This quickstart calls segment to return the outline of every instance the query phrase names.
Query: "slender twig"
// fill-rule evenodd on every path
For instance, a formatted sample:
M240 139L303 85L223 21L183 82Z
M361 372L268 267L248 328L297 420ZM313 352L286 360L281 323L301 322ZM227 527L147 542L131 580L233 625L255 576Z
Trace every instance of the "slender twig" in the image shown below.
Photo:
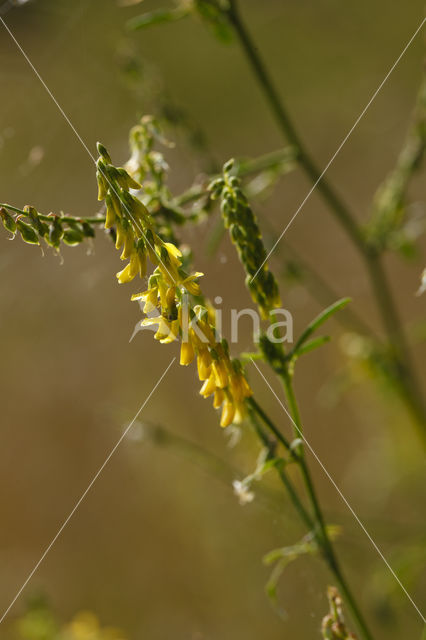
M259 416L262 420L274 434L277 439L283 444L287 451L293 455L289 444L279 430L275 426L252 396L248 401L249 407L249 418L261 442L268 450L269 457L274 457L274 443L271 442L255 416ZM279 465L276 470L295 508L302 520L309 530L314 531L314 522L301 501L293 484L284 469Z
M367 265L376 299L381 309L383 322L393 350L393 355L400 391L417 425L422 428L420 433L424 438L424 430L426 426L426 411L422 391L417 379L411 359L409 347L400 321L398 312L384 268L381 257L376 254L370 254Z
M89 224L105 224L105 217L94 217L88 218L84 217L60 216L62 222L66 223L70 223L85 222ZM27 217L29 212L15 207L8 204L0 204L0 206L6 209ZM52 222L52 216L47 215L38 213L37 216L40 220L48 222Z
M298 153L296 149L290 146L287 146L281 149L263 154L254 158L245 159L245 158L236 159L235 166L236 173L241 179L263 171L278 168L284 165L289 165L298 161ZM172 203L177 206L182 206L194 202L206 196L206 186L220 174L212 174L205 179L195 184L178 196L172 199Z
M329 536L320 504L315 491L310 473L304 455L303 447L299 446L295 461L299 466L314 516L314 526L310 528L315 536L319 548L348 606L364 640L372 640L372 636L368 629L367 625L342 572L332 543ZM295 425L295 434L298 439L302 429L300 415L290 378L286 374L282 378L291 415ZM252 397L249 402L253 409L286 449L289 442L273 422L265 413ZM296 499L290 495L295 506L302 503L296 494ZM304 519L305 525L308 522Z
M364 248L364 237L352 214L346 205L325 178L321 176L321 172L305 147L295 128L291 119L282 102L256 46L248 32L237 8L236 1L232 0L228 14L229 19L234 28L255 75L264 93L278 123L286 138L298 151L297 155L300 166L304 169L311 181L315 183L318 181L317 188L341 222L352 239L362 252Z

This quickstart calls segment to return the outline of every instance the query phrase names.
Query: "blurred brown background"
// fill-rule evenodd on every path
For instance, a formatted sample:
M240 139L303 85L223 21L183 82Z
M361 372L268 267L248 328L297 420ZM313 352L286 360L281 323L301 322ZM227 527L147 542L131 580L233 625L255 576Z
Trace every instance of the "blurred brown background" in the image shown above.
M261 556L272 548L296 542L304 533L285 498L272 512L260 499L242 508L229 485L174 449L135 438L123 443L1 627L0 637L9 637L9 625L33 593L45 593L58 615L68 618L81 608L93 609L104 623L121 627L132 639L240 640L319 637L319 623L326 610L325 587L331 580L319 560L301 559L287 569L280 584L279 599L288 616L283 621L262 592L270 570L261 565ZM140 312L128 299L141 285L117 286L114 274L120 266L117 252L100 233L91 256L82 248L63 250L64 261L1 234L0 271L1 398L0 497L0 612L4 610L178 349L156 343L147 332L128 342ZM137 7L124 8L109 0L35 0L4 15L9 26L92 152L98 139L104 141L118 164L127 158L127 131L143 113L151 112L160 94L182 107L205 132L212 156L221 163L231 156L254 155L279 148L283 143L237 45L221 46L201 24L190 20L129 35L124 28L127 18L162 4L147 0ZM396 401L368 380L360 379L334 400L332 381L346 363L339 347L339 325L329 324L336 337L334 342L300 363L297 383L308 439L419 604L425 601L426 581L419 547L424 543L424 459L413 429ZM407 3L314 1L293 2L244 0L241 8L306 142L322 167L328 161L420 22L424 6L420 0ZM43 212L62 209L75 215L93 215L98 209L93 163L4 29L0 27L0 200L20 206L30 202ZM421 73L424 51L421 35L414 42L328 173L363 220L376 186L392 166L407 127ZM314 460L311 464L329 522L343 525L344 533L338 545L344 563L378 639L417 638L422 630L419 618ZM258 448L247 433L236 448L231 449L210 405L199 397L194 367L180 368L175 364L144 410L139 420L158 423L226 460L244 474L252 471ZM345 236L314 193L286 237L332 283L339 295L350 295L358 312L380 330L365 274ZM207 294L224 298L224 311L249 305L239 264L226 238L212 261L205 257L209 226L188 231ZM424 313L424 299L414 297L424 261L405 262L393 257L388 264L405 322L415 331ZM281 181L274 195L256 209L280 233L310 188L304 177L297 171ZM166 132L179 143L168 155L173 190L184 189L207 164L191 149L182 133ZM303 286L282 289L283 304L294 313L296 333L319 309ZM255 370L250 379L267 410L288 430L287 418ZM236 351L251 348L248 322ZM414 202L425 193L419 178L411 191ZM415 346L417 365L423 365L419 346ZM279 272L281 256L271 262ZM264 371L279 394L279 385Z

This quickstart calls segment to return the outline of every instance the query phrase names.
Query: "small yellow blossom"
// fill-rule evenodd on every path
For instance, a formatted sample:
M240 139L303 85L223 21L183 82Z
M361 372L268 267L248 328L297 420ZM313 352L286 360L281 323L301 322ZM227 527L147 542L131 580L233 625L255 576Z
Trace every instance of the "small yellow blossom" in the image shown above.
M199 393L203 396L207 397L213 394L215 391L217 387L216 382L215 375L212 373L208 379L204 381L204 383Z
M229 426L232 422L234 418L235 412L235 406L233 402L228 399L226 399L223 406L220 423L220 427L225 427Z
M195 356L195 351L190 341L186 342L182 341L181 345L180 358L180 365L186 366L190 364L193 360Z

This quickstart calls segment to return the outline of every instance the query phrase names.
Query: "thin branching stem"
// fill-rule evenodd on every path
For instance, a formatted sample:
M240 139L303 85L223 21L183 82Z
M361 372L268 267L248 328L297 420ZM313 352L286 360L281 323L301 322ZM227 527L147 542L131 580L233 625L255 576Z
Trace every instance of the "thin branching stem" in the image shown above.
M298 447L294 460L299 467L313 514L313 521L310 515L306 518L302 515L301 510L306 513L303 505L297 493L290 494L293 503L304 521L313 533L323 557L329 568L342 594L364 640L372 640L372 636L343 574L327 529L322 511L305 458L303 447ZM302 432L302 426L300 414L291 379L288 374L283 374L282 379L290 412L294 425L295 436L299 439ZM279 441L288 451L292 451L291 445L279 429L252 397L249 401L252 408Z
M259 84L263 91L279 125L289 143L297 149L298 161L312 182L317 183L317 188L347 231L353 241L361 251L365 250L363 234L353 216L334 189L325 178L321 176L321 172L305 147L288 113L283 104L257 48L248 32L237 8L235 0L230 3L230 9L228 15Z
M262 445L268 449L268 453L270 457L274 457L274 445L269 439L267 435L257 419L257 415L264 422L274 435L284 446L287 451L292 454L289 444L281 433L259 405L255 399L251 397L248 402L250 408L249 413L249 418ZM308 530L313 531L315 527L313 520L300 499L294 486L284 468L278 465L277 472L291 500L303 523L307 526Z
M356 221L355 217L328 180L324 177L304 145L284 105L265 65L239 13L236 0L231 0L227 14L258 82L281 130L288 141L297 151L298 162L349 236L358 250L366 265L382 320L388 339L394 347L394 357L399 375L398 386L402 397L419 427L424 439L426 429L426 408L421 395L419 382L411 360L403 329L381 259L377 251L371 247L364 233Z

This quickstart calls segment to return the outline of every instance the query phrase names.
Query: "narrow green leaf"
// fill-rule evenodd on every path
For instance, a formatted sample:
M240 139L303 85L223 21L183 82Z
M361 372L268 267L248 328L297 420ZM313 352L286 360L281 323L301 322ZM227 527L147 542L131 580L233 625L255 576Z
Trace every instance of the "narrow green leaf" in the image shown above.
M347 297L340 300L331 305L319 314L308 326L303 332L299 338L293 350L295 352L297 352L302 344L304 344L308 339L316 330L319 327L331 316L338 311L345 307L351 300L351 299Z
M298 357L315 349L330 341L331 340L330 336L320 336L320 337L309 340L299 347L297 351L292 351L293 355Z
M274 606L278 605L277 604L277 586L282 574L287 566L291 561L295 559L294 557L290 557L286 558L281 558L275 566L265 587L266 594L271 601Z

